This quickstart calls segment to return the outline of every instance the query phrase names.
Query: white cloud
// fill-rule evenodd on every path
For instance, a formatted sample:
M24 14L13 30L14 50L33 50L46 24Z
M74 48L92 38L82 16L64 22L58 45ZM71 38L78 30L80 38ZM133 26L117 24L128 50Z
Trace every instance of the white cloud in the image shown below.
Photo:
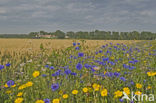
M23 32L29 32L37 30L54 31L58 29L65 30L65 31L72 30L85 30L104 29L125 31L134 29L143 30L146 28L152 31L156 31L154 27L156 26L155 18L156 14L155 0L0 0L0 31L3 33L21 32L23 27ZM11 30L7 27L11 25L15 25L14 26ZM147 24L151 24L150 26ZM19 29L16 28L20 28L19 32Z
M7 12L4 8L0 8L0 14L5 14Z

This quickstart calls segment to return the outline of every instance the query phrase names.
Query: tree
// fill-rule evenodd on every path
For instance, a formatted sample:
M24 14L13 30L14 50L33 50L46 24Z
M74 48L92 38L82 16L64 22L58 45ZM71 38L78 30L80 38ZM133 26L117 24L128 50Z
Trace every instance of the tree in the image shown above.
M59 30L58 29L55 33L55 34L57 37L57 38L61 39L65 38L65 33Z

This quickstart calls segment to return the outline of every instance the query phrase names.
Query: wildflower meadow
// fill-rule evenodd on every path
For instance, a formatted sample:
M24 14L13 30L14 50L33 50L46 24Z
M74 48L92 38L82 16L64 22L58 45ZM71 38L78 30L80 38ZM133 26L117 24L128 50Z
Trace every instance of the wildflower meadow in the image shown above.
M32 52L28 52L28 51L24 53L19 51L9 52L8 53L9 49L3 50L3 53L0 48L0 103L155 103L156 85L156 40L150 41L140 41L136 42L133 40L128 43L122 42L119 40L115 42L110 41L106 41L98 43L94 42L95 46L93 47L91 46L93 41L86 45L87 40L82 40L78 41L74 40L68 44L68 46L62 49L48 49L53 47L49 44L41 43L38 45L39 49ZM124 98L124 96L128 96L128 99ZM52 45L55 46L61 46L59 45Z

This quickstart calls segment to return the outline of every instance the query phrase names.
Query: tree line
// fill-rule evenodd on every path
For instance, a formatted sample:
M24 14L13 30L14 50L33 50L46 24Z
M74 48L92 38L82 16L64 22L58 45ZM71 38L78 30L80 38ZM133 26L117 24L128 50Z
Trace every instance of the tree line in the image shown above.
M111 31L113 32L109 31L101 31L97 30L89 32L85 31L74 32L72 31L66 32L66 33L60 30L55 31L57 32L47 32L43 31L37 32L32 32L28 34L31 35L38 35L36 34L45 35L52 35L57 36L55 37L61 39L68 37L66 38L75 39L89 39L104 40L155 40L156 38L156 33L149 32L145 31L140 32L136 31L128 32L121 32Z
M44 36L49 35L51 35L50 39L51 38L55 38L62 39L66 38L67 39L85 39L102 40L156 40L156 33L145 31L140 32L136 31L128 32L124 32L108 31L103 31L97 30L89 32L85 31L81 31L75 32L71 31L67 32L66 33L60 30L58 30L54 32L47 32L43 31L35 32L31 32L28 34L23 34L19 35L15 34L7 35L6 34L0 35L0 38L44 38Z

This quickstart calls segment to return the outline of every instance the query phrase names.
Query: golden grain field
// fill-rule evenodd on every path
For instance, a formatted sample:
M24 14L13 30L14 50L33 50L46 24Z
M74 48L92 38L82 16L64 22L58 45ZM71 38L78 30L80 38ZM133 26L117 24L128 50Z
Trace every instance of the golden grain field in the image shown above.
M61 49L66 48L70 46L71 46L72 42L77 41L77 42L80 41L84 41L82 40L67 40L51 39L0 39L0 50L3 51L11 52L12 51L20 52L35 51L35 52L39 50L40 48L40 44L42 43L46 48L55 49ZM99 45L103 45L112 42L110 43L116 44L114 43L119 43L130 44L135 42L139 42L142 40L84 40L85 44L83 45L89 46L91 48L95 48Z

